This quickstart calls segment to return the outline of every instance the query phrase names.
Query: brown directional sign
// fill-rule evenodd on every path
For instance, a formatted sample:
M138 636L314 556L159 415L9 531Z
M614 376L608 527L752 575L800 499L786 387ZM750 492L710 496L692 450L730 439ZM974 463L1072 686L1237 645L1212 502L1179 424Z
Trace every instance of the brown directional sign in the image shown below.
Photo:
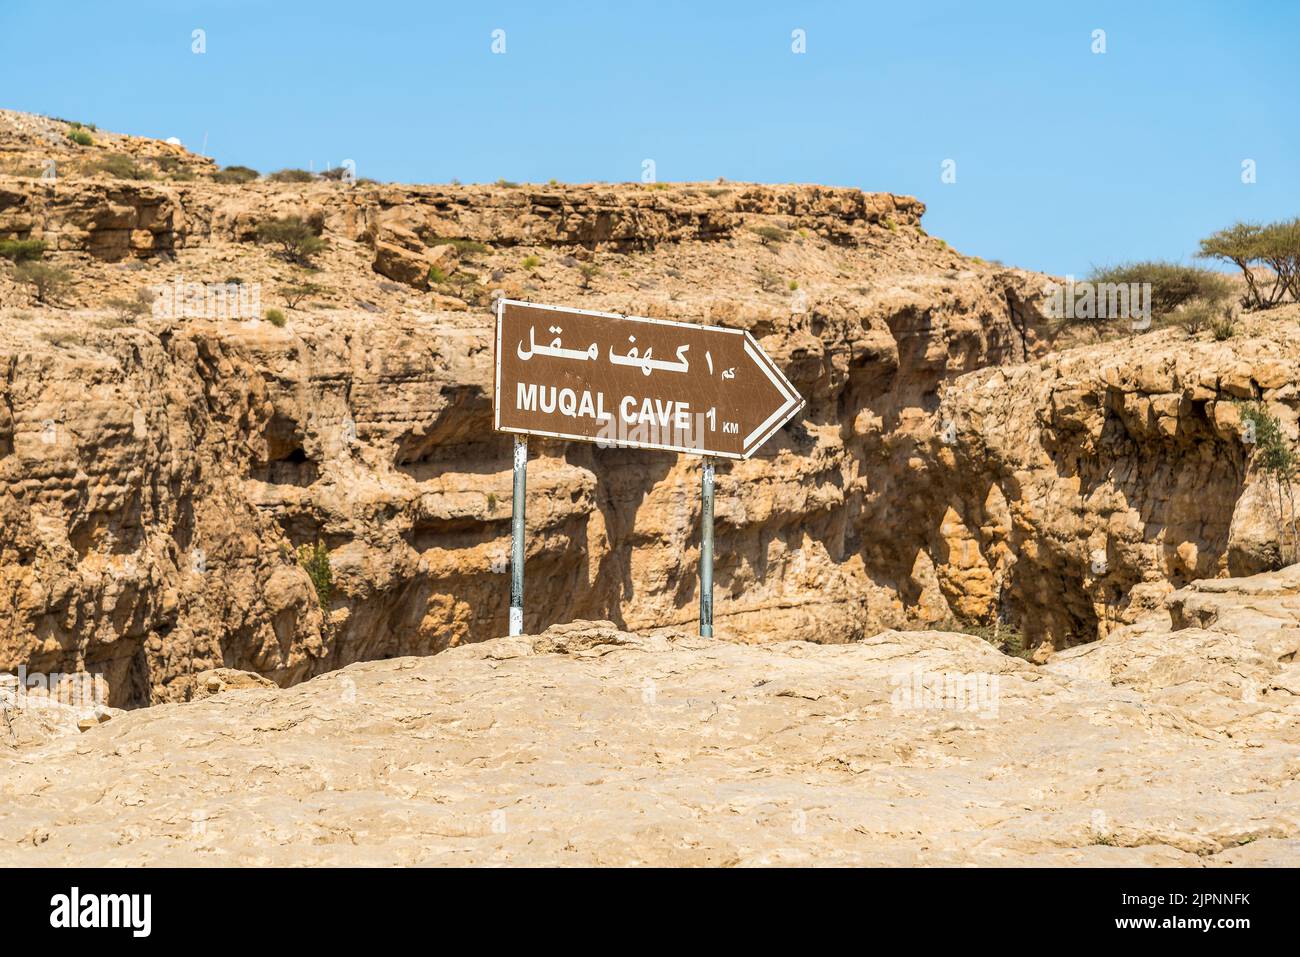
M748 458L805 404L799 394L747 331L564 308L502 299L498 302L495 353L495 413L497 430L592 442L613 446L658 449L732 458Z

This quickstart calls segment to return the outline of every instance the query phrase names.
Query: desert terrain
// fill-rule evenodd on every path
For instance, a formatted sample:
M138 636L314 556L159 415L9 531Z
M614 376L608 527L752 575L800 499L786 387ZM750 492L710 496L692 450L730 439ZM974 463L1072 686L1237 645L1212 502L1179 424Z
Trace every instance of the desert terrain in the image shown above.
M697 183L395 185L328 176L247 179L176 145L0 110L0 240L35 242L68 279L43 295L5 260L0 273L0 673L94 675L101 703L63 708L0 677L0 862L36 864L804 864L1295 865L1300 859L1300 568L1282 494L1242 437L1242 403L1268 408L1292 442L1297 435L1297 304L1240 316L1230 338L1168 325L1103 337L1049 319L1042 275L961 253L925 231L919 199L828 186ZM751 461L718 463L715 641L696 637L700 461L692 456L530 441L526 637L506 638L512 439L492 431L492 303L499 297L748 329L808 401ZM201 285L199 314L153 309L161 292ZM215 287L257 294L252 315L209 298ZM288 250L267 225L298 222L313 239Z

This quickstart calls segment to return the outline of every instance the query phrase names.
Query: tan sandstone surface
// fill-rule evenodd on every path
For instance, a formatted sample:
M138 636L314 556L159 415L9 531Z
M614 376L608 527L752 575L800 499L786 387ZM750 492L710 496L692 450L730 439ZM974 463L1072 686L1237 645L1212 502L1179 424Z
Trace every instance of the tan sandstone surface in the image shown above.
M355 664L286 689L221 690L206 700L128 711L90 729L0 751L0 864L167 864L1030 865L1288 865L1300 860L1300 565L1272 575L1194 583L1169 598L1169 610L1036 666L963 633L888 631L852 644L771 643L759 645L711 641L669 630L633 635L606 623L573 623L530 637L485 641L432 656Z

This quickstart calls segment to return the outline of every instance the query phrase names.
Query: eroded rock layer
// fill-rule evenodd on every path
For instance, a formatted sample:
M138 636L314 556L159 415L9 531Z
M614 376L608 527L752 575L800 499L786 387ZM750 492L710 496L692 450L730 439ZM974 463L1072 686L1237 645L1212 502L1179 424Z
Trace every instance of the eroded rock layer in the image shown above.
M81 668L105 672L115 705L186 698L199 671L224 666L259 672L284 685L356 660L433 651L505 630L510 440L491 432L491 294L744 327L756 334L810 401L804 418L782 431L754 461L720 467L717 581L720 630L735 636L845 641L914 612L914 596L871 557L879 530L906 491L911 427L922 421L946 378L1037 349L1035 332L1013 322L1008 305L1032 298L1032 276L964 260L918 230L919 202L809 187L455 189L212 187L8 181L4 229L47 240L82 278L63 309L32 308L5 321L0 476L3 665L53 671ZM689 622L695 617L699 462L688 457L536 442L529 471L528 627L579 617L613 619L630 628ZM134 283L259 282L264 301L297 272L248 239L259 215L296 211L319 223L329 244L313 280L327 290L280 329L263 322L150 317L123 324L103 318L105 297ZM454 269L465 284L430 292L379 275L389 236ZM294 550L320 540L329 550L335 591L323 612ZM774 241L754 230L764 224L785 234Z
M103 673L114 707L190 698L201 672L229 667L288 684L361 660L426 653L505 632L511 440L491 431L491 303L498 296L749 329L807 398L807 408L751 461L718 466L716 593L719 635L740 641L848 642L890 627L948 620L1022 632L1041 652L1101 636L1156 606L1163 595L1194 578L1272 568L1283 560L1285 530L1238 434L1238 399L1264 400L1294 435L1295 359L1263 320L1226 343L1188 343L1171 331L1056 352L1040 316L1044 277L965 257L924 232L917 199L823 187L701 184L408 187L347 182L213 184L209 162L155 142L117 136L77 154L51 122L0 113L0 143L30 167L48 147L74 176L0 176L0 237L40 240L76 282L45 304L0 266L0 670ZM586 617L633 629L689 625L696 617L700 463L691 457L533 441L529 469L527 628ZM259 222L298 215L326 244L306 268L256 240ZM93 150L113 148L142 162L184 163L185 178L127 181L95 170ZM319 542L327 551L333 584L323 603L296 551ZM172 309L141 317L121 304L148 287ZM258 318L269 307L287 314L282 328ZM218 302L203 291L241 290Z

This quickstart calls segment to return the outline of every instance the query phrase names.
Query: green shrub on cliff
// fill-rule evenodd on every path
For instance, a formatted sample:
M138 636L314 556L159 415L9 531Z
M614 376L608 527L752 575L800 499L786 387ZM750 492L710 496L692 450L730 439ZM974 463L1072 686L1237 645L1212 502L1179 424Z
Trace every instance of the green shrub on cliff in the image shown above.
M314 586L320 607L325 611L333 592L332 571L328 548L319 540L313 545L301 545L297 551L297 562L306 571Z
M304 183L316 181L317 177L314 174L308 171L300 169L284 169L272 173L267 176L268 181L279 183Z
M305 266L310 264L310 257L324 249L324 242L310 224L298 216L289 216L265 221L257 225L256 232L259 242L280 246L280 256L290 262Z
M46 247L43 241L30 239L24 240L6 239L0 241L0 257L16 263L38 260L44 254Z
M1300 461L1285 434L1277 417L1261 402L1239 403L1238 409L1242 425L1242 441L1249 448L1254 448L1252 462L1268 476L1275 499L1268 502L1273 509L1278 535L1279 567L1294 563L1300 556L1300 521L1298 523L1292 483Z
M104 173L116 179L139 180L151 179L152 175L148 169L139 165L134 159L127 155L118 153L112 153L95 162L91 170Z
M786 230L770 225L752 227L752 232L758 237L762 245L767 245L778 244L788 239L789 234Z
M213 174L212 179L216 182L222 184L242 184L257 180L260 175L257 170L245 166L234 165L228 166Z
M72 280L71 274L66 270L40 261L26 261L18 264L14 272L14 277L18 282L32 285L35 291L37 302L44 304L50 303L61 296L71 284Z
M302 302L322 294L328 291L326 287L312 282L303 282L279 287L280 294L290 308L296 310Z
M1165 316L1179 307L1197 300L1213 305L1230 296L1231 286L1224 276L1209 269L1162 261L1144 261L1094 269L1088 279L1095 284L1111 284L1123 286L1149 283L1151 287L1151 310L1157 316Z

